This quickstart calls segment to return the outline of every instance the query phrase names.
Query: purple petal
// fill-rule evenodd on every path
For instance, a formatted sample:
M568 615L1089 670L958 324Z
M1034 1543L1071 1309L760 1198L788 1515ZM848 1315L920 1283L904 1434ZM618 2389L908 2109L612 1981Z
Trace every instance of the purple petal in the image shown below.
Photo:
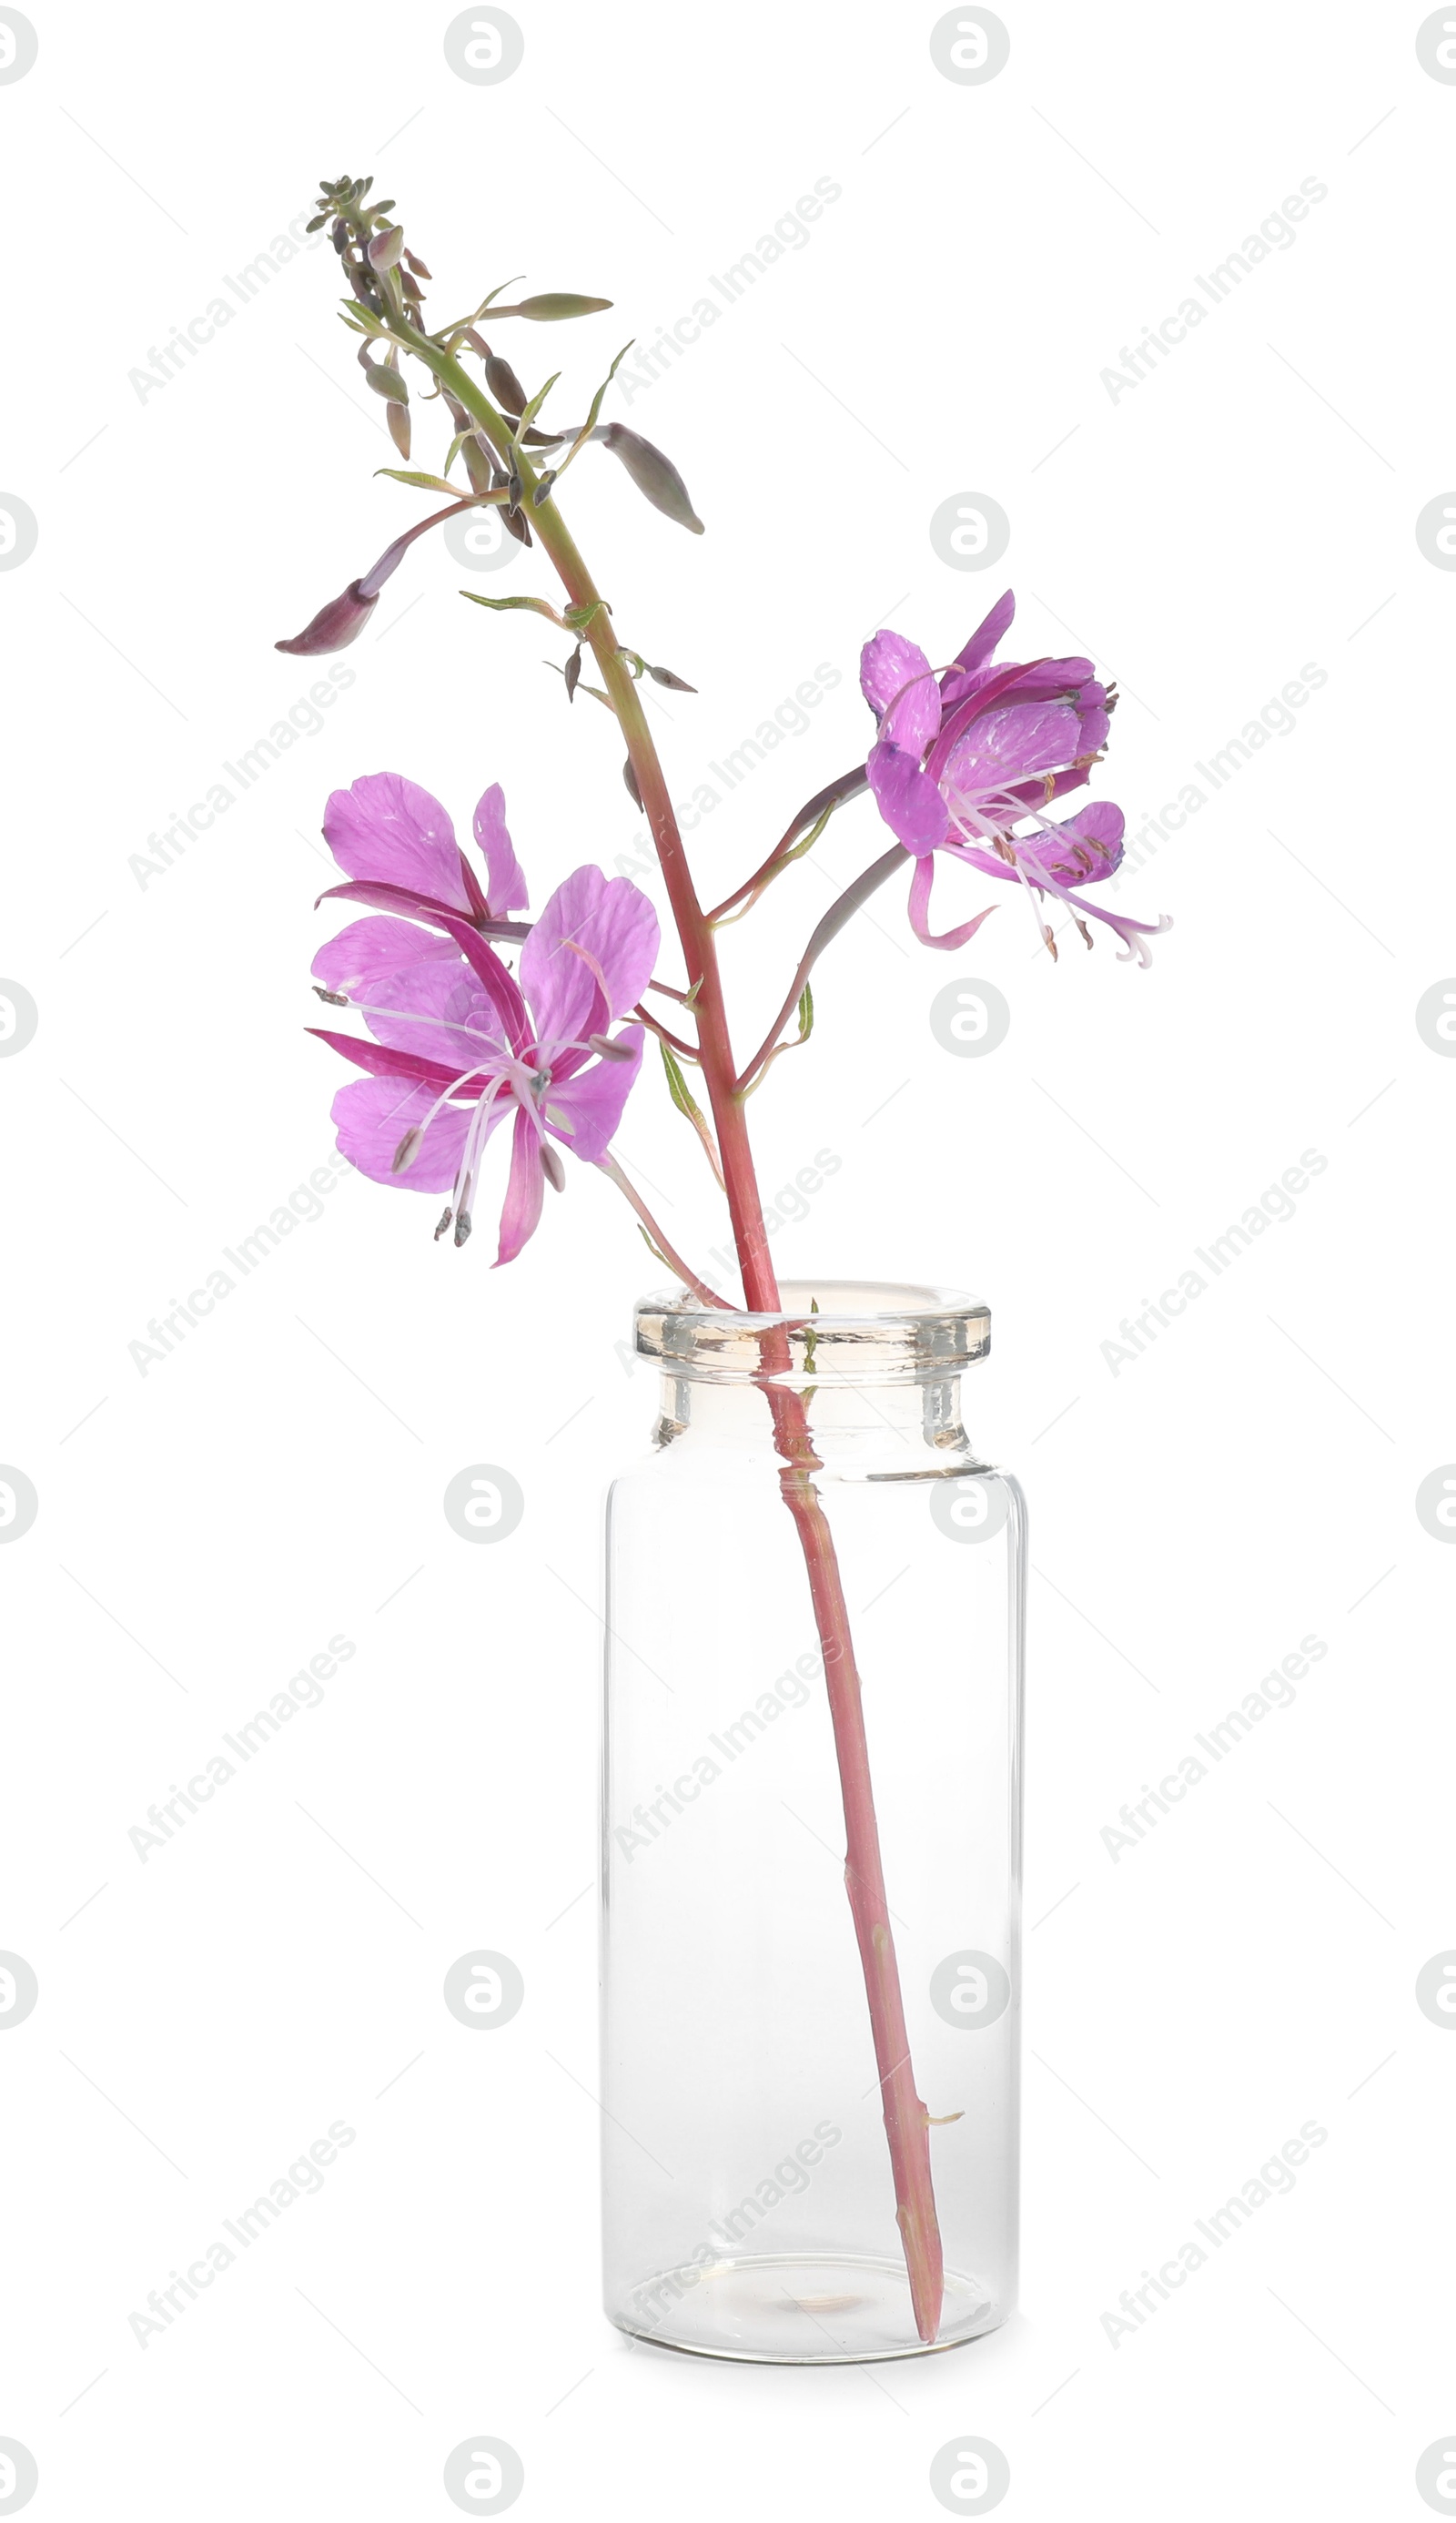
M920 647L893 632L881 630L862 649L861 690L878 719L880 739L918 759L940 727L941 697L928 660Z
M498 783L486 789L474 811L474 834L487 862L487 900L491 915L498 919L528 907L529 890L506 828L503 791Z
M447 934L454 939L494 1009L496 1018L513 1054L522 1055L531 1043L531 1031L525 1000L515 979L491 946L467 921L449 917L442 923Z
M883 819L908 850L918 857L935 848L949 830L948 810L936 785L920 770L918 762L893 745L877 745L871 750L867 768L869 782Z
M928 928L928 910L935 869L934 855L918 859L912 876L909 909L912 928L922 944L947 951L959 949L972 936L997 905L989 905L969 921L949 931L937 934Z
M372 1033L384 1044L446 1066L453 1075L478 1071L485 1065L499 1070L512 1055L496 1007L467 964L452 950L448 961L416 962L381 976L363 999L360 1011Z
M429 934L405 920L395 918L367 918L353 923L319 951L310 967L313 977L327 989L349 995L367 994L371 986L404 968L436 959L458 965L458 951L451 940Z
M435 797L399 774L384 773L357 779L349 790L334 791L327 803L322 831L336 859L349 878L403 886L468 913L472 908L462 876L459 850L448 815Z
M398 1078L428 1085L435 1094L453 1087L457 1072L434 1061L363 1038L346 1035L325 1028L309 1027L305 1029L354 1065L376 1076Z
M1065 703L1038 702L997 708L975 719L969 731L954 747L944 767L943 778L948 792L973 804L978 797L997 794L1027 781L1029 775L1060 771L1071 765L1083 750L1079 714Z
M450 1188L456 1175L473 1113L460 1106L446 1107L428 1123L417 1155L405 1170L395 1171L395 1160L406 1131L424 1124L436 1098L433 1088L382 1077L355 1080L339 1090L332 1107L339 1150L355 1167L375 1181L409 1190L438 1194Z
M537 1041L549 1044L582 1038L633 1008L648 982L661 938L656 914L646 895L627 879L607 880L597 867L577 869L551 896L522 948L519 976L535 1017ZM606 1013L599 1013L604 990Z
M1123 858L1122 839L1126 822L1121 809L1110 801L1094 800L1061 823L1014 842L1018 857L1033 876L1047 876L1061 884L1085 884L1104 881L1115 873Z
M537 1228L541 1211L545 1179L540 1161L540 1142L533 1119L523 1110L517 1111L509 1177L500 1221L500 1233L495 1267L514 1260Z
M1010 628L1014 615L1014 595L1009 589L993 607L957 656L954 665L964 672L970 672L983 665L992 654Z
M553 1082L544 1102L543 1119L552 1134L584 1161L595 1163L604 1155L620 1122L628 1095L639 1073L644 1038L644 1028L635 1025L619 1033L614 1039L633 1054L631 1061L598 1061L563 1082Z

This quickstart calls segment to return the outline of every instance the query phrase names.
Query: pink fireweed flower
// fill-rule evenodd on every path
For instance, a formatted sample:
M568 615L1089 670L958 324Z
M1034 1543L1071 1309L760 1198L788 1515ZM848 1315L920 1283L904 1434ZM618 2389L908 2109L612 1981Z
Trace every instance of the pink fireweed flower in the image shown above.
M1033 908L1039 935L1057 952L1038 906L1044 894L1067 904L1089 945L1088 916L1106 923L1123 942L1123 956L1151 961L1144 939L1171 924L1140 922L1086 901L1076 888L1113 875L1121 861L1124 819L1116 805L1092 802L1058 823L1044 812L1054 799L1085 784L1104 745L1115 698L1096 677L1090 659L1072 657L995 663L992 654L1011 622L1015 600L1008 591L940 678L916 644L890 631L878 632L862 650L861 687L879 724L866 772L883 819L916 862L911 885L910 920L921 942L947 950L962 947L990 912L938 935L927 926L935 854L942 851L988 875L1023 885Z
M450 1197L437 1236L453 1221L456 1246L467 1240L484 1150L499 1123L513 1118L513 1147L500 1224L497 1265L515 1259L539 1223L546 1180L559 1190L566 1179L553 1140L588 1164L603 1161L641 1065L643 1027L608 1030L641 997L660 943L656 913L637 887L589 866L579 869L554 892L521 947L519 980L465 916L430 914L445 935L432 937L397 919L360 922L339 941L359 984L350 995L376 1040L310 1030L369 1074L340 1090L331 1109L340 1152L374 1181ZM358 932L387 929L403 935L358 941Z

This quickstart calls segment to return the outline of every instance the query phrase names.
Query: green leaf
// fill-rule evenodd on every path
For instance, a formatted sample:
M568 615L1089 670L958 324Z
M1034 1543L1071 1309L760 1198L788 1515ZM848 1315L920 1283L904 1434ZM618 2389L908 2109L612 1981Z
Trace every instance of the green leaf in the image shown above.
M611 607L605 600L597 597L588 604L575 604L566 608L563 618L566 626L579 634L586 632L600 611L610 613Z
M527 609L537 613L551 621L558 628L565 629L566 625L553 607L541 599L520 596L493 598L466 590L458 591L469 599L490 609Z
M814 1020L814 1007L812 991L807 982L798 1003L799 1042L807 1041L813 1029Z
M386 467L376 469L376 475L395 479L405 485L443 493L451 497L460 497L458 488L443 478L428 472Z
M700 1132L706 1129L705 1117L689 1090L681 1068L670 1045L659 1035L658 1040L671 1097L676 1108L693 1122Z
M502 314L508 311L534 321L552 321L567 320L610 309L613 302L572 293L550 292L532 296L509 310L497 310Z
M527 405L525 410L515 424L513 434L518 446L523 435L535 420L551 389L558 380L561 372L557 370L544 384Z
M598 419L605 394L623 358L634 343L630 340L619 352L612 361L606 376L594 395L587 419L578 433L568 453L558 471L565 471L588 441Z

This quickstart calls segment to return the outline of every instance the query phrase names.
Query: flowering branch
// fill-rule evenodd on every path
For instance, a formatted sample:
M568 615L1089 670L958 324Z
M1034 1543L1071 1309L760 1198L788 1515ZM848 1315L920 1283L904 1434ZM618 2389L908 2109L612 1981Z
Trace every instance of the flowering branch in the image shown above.
M650 830L685 969L685 989L651 978L660 936L654 908L634 883L587 865L564 880L532 922L498 785L486 790L473 815L485 881L436 799L396 773L374 775L330 797L323 832L348 880L332 892L370 909L314 958L319 995L363 1015L371 1037L320 1036L364 1073L335 1098L340 1148L373 1180L449 1197L437 1231L466 1241L488 1140L509 1122L512 1148L496 1262L510 1262L537 1228L546 1186L565 1187L561 1147L607 1175L628 1200L652 1247L705 1306L728 1306L675 1251L610 1149L650 1030L659 1040L672 1099L696 1131L727 1198L747 1309L769 1319L757 1330L783 1499L799 1536L821 1646L845 1818L846 1882L866 1987L896 2205L917 2333L928 2345L938 2337L944 2276L928 2152L931 2118L916 2088L881 1857L857 1660L833 1535L814 1476L821 1469L805 1394L795 1388L744 1107L775 1059L810 1037L810 971L847 923L909 857L911 925L925 944L949 949L972 934L988 911L937 936L927 923L937 854L1021 886L1036 913L1047 895L1066 904L1090 944L1087 919L1103 919L1141 961L1151 925L1101 910L1083 891L1121 862L1121 811L1098 802L1055 824L1045 810L1100 761L1114 701L1084 658L994 662L1013 610L1007 595L941 673L915 644L883 630L863 650L861 683L877 724L869 756L817 792L753 874L710 912L700 900L636 684L644 674L681 691L692 688L625 645L558 505L559 479L591 443L612 453L652 507L692 533L704 529L670 459L622 424L598 422L613 361L580 428L557 432L536 425L556 376L532 395L478 329L481 321L563 322L609 303L552 291L501 306L501 288L439 332L426 329L420 282L430 277L390 214L348 177L325 187L314 228L329 224L352 296L343 319L362 338L359 359L406 462L411 434L404 356L423 363L449 414L472 492L407 531L283 648L311 654L354 640L404 550L432 526L471 506L493 503L519 543L540 542L565 592L561 610L535 596L472 600L542 615L573 641L563 679L570 703L588 648L627 750L622 774ZM736 1068L716 936L818 841L837 808L868 789L895 841L838 896L812 932L774 1025L744 1069ZM641 1004L649 987L685 1010L696 1038L670 1030ZM681 1060L699 1067L708 1113L687 1090ZM444 476L403 472L413 487L444 488ZM495 947L520 946L514 974Z

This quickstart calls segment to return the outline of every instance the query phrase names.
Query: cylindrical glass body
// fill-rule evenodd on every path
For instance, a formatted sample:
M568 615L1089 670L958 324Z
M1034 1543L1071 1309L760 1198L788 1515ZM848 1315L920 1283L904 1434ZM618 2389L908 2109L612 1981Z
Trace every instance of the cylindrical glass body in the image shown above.
M841 2362L913 2354L971 2339L1003 2322L1014 2302L1017 2180L1019 1848L1024 1512L1016 1484L982 1461L961 1424L961 1375L989 1346L986 1309L937 1288L821 1283L785 1287L779 1316L714 1312L673 1296L637 1308L636 1347L663 1366L655 1449L610 1492L603 1841L605 2307L624 2331L691 2352L776 2362ZM884 2111L901 2066L883 2047L889 1977L898 1981L920 2145L925 2118L945 2287L938 2322L914 2309ZM824 1631L825 1570L812 1595L805 1526L825 1521L848 1614L849 1642ZM867 1829L882 1865L884 1913L861 1937L845 1873L849 1831L861 1889L870 1872ZM869 1798L842 1783L857 1740L868 1753Z

